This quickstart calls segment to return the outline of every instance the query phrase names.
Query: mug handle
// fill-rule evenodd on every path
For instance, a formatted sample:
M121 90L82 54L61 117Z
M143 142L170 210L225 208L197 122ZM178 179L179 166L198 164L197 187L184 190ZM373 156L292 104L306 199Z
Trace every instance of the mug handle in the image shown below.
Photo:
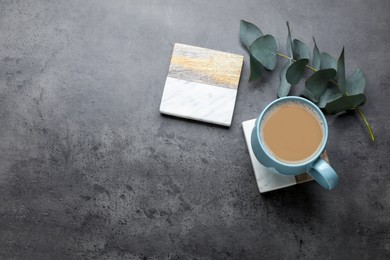
M329 190L333 189L338 183L338 176L334 170L327 162L320 158L315 161L313 165L309 166L308 171L309 175L313 177L321 186Z

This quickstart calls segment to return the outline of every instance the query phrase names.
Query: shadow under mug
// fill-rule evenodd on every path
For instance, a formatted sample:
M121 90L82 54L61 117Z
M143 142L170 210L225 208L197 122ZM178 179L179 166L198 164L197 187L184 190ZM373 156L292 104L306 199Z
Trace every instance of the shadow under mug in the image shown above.
M298 175L306 172L316 180L320 185L329 190L333 189L338 183L338 176L332 167L325 161L321 157L327 143L328 135L328 128L326 118L318 107L310 101L300 97L284 97L273 101L263 110L256 120L251 136L251 144L255 156L260 163L267 167L274 168L279 173L283 175ZM296 163L289 163L283 162L274 157L267 149L260 135L261 124L263 123L263 119L267 112L275 106L291 101L298 102L311 108L314 113L316 113L322 122L323 130L323 141L319 150L314 155L309 157L307 161Z

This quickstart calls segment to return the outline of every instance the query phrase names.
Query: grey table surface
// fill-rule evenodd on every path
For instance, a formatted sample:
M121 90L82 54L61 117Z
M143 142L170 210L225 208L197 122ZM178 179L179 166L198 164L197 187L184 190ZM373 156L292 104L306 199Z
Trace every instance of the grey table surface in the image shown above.
M74 1L4 1L0 6L0 259L390 259L390 137L389 80L390 2L386 0L367 1L359 0L338 1L288 0L246 1ZM283 45L286 38L286 20L290 22L294 36L311 44L311 37L315 36L320 49L337 57L345 45L348 74L358 66L365 70L367 103L361 108L372 126L377 141L372 142L361 118L355 113L328 118L330 134L327 150L332 164L340 176L339 187L328 192L315 183L308 183L262 195L258 192L240 122L256 117L265 105L276 98L281 60L276 70L257 82L248 83L249 69L248 55L239 43L239 19L251 21L278 38ZM174 42L183 43L245 55L244 63L232 126L226 128L160 115L158 110ZM299 94L301 86L297 86L292 94Z

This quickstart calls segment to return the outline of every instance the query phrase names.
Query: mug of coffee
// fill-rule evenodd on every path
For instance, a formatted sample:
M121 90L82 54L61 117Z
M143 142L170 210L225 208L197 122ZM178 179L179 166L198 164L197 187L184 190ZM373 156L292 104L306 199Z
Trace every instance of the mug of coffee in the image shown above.
M256 120L254 129L252 130L251 139L252 148L255 156L260 163L267 167L273 168L279 173L285 175L298 175L306 172L314 178L320 185L329 190L334 188L338 182L338 176L332 167L325 161L321 159L321 155L325 148L328 137L328 128L326 119L320 109L313 103L301 97L284 97L271 102L262 112Z

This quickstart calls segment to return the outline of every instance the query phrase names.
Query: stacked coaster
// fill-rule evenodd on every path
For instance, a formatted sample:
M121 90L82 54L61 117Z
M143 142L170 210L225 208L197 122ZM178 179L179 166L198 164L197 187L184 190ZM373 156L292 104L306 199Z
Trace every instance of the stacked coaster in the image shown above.
M244 134L246 141L251 161L260 193L271 191L287 187L302 183L313 180L311 176L306 173L299 175L295 176L283 175L277 173L273 168L269 168L264 166L260 163L258 161L253 153L251 143L251 137L252 129L254 128L256 119L245 121L242 123ZM321 158L329 163L329 159L325 150Z
M165 84L160 107L161 113L180 117L212 123L227 126L231 125L238 87L243 61L243 56L219 51L175 43L168 74Z

